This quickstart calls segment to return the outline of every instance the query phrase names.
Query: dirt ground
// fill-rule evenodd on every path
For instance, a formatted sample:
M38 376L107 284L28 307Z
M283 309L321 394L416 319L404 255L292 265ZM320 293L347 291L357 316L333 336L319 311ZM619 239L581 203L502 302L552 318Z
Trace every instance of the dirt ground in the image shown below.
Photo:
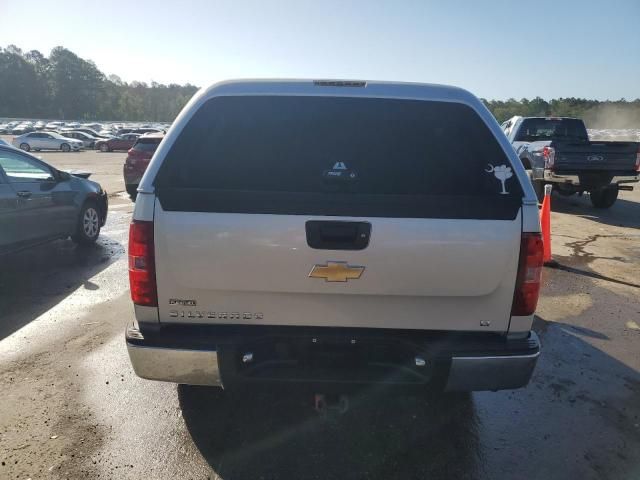
M39 153L57 168L87 168L112 196L109 218L98 245L85 250L68 241L59 241L3 259L0 268L0 479L46 478L184 479L423 479L427 478L640 479L640 191L624 192L612 210L593 210L587 197L553 197L552 216L554 268L544 268L544 287L534 326L542 341L542 354L530 386L520 390L466 395L394 395L372 390L353 398L348 413L320 416L311 409L311 399L294 392L261 392L249 397L231 397L214 389L187 387L141 380L133 374L124 346L123 327L134 316L128 294L125 250L128 225L133 206L124 193L121 171L124 153Z

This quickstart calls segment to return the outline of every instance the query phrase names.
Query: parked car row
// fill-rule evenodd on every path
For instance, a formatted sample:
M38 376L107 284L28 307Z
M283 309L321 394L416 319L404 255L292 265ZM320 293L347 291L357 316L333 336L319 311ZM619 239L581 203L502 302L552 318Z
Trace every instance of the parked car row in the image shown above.
M0 134L7 134L20 135L36 131L51 130L60 132L65 131L84 131L90 135L98 138L115 136L127 133L138 133L140 134L158 132L166 132L170 125L166 123L124 123L120 122L108 123L91 122L87 123L61 121L25 120L14 120L5 122L0 121Z
M137 133L131 133L110 137L96 137L82 131L37 131L24 134L16 137L12 140L12 144L16 147L28 152L32 150L38 151L45 150L59 150L64 152L75 151L82 149L96 149L103 152L120 151L126 151L133 147L141 134ZM164 133L154 133L157 135L164 135Z

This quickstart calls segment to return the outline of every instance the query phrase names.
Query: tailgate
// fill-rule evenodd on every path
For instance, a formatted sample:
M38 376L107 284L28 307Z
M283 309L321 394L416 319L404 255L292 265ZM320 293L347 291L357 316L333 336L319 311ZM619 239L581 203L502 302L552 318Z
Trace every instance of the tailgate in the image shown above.
M563 143L554 145L556 149L555 168L559 173L573 171L606 171L614 173L629 173L634 172L639 143L631 142L590 142L586 144L579 144Z
M453 103L359 98L289 97L224 97L211 99L191 120L170 151L159 174L154 218L157 280L160 321L217 324L299 325L412 329L507 331L509 322L520 246L522 191L507 158L488 128L471 108ZM310 224L324 230L319 243Z
M156 239L157 277L161 320L201 323L260 323L275 325L307 325L451 330L476 330L482 322L489 322L493 329L507 330L518 260L521 225L519 214L514 220L495 221L431 219L412 219L358 218L353 220L371 222L371 236L368 248L358 251L321 250L308 247L305 223L319 217L201 213L186 215L175 212L165 212L159 203L156 207ZM329 281L308 276L314 266L327 266L329 262L343 262L349 267L364 267L360 278L343 281ZM195 305L179 305L178 301L193 301Z

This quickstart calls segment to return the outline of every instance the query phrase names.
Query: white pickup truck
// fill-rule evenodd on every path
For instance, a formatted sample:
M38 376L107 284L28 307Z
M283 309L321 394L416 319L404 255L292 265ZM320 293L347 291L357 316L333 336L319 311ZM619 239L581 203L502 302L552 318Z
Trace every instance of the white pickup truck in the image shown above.
M431 387L453 391L514 389L528 384L540 352L539 340L531 328L540 288L542 248L536 196L522 164L494 118L476 97L461 89L446 86L350 81L231 81L201 90L185 107L158 148L140 184L129 239L129 275L136 320L126 329L126 344L136 374L148 379L231 388L269 382L297 382L325 392L324 388L373 385Z

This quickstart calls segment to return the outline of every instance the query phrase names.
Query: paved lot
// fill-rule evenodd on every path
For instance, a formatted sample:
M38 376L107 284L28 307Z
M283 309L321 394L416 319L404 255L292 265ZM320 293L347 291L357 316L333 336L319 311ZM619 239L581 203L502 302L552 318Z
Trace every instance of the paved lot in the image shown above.
M145 478L302 479L525 478L530 479L581 478L640 479L640 192L622 192L622 200L608 212L592 210L587 198L553 198L553 251L561 267L544 271L545 286L535 325L544 346L532 384L518 391L452 396L391 396L371 391L351 401L351 408L345 415L318 416L311 408L311 399L292 392L263 393L247 398L230 398L214 390L181 387L137 379L130 368L123 340L123 326L133 316L127 290L125 245L132 205L124 195L116 195L99 245L84 250L64 240L2 260L0 271L0 462L0 478ZM42 157L60 168L89 168L111 193L123 190L120 171L124 155L87 152L73 154L41 153Z

